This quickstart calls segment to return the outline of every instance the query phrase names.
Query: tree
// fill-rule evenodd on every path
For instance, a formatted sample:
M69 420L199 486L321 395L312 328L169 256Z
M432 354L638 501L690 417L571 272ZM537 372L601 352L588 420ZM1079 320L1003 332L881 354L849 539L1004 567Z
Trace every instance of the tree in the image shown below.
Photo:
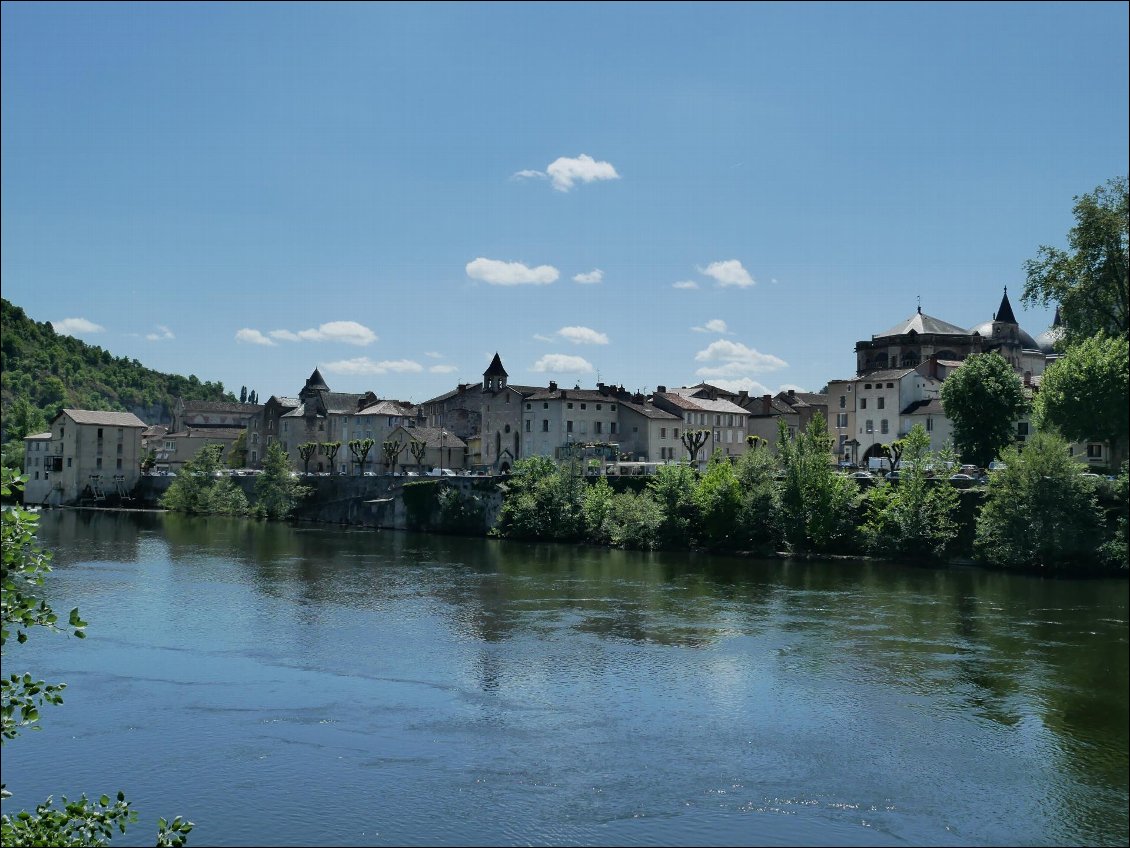
M203 447L183 467L161 500L161 505L168 509L192 514L211 515L242 515L248 511L248 504L243 491L236 486L229 477L223 475L221 458L223 444L210 444Z
M929 450L930 436L920 424L915 424L901 443L900 452L906 459L896 487L886 482L870 490L866 499L867 511L863 531L865 542L871 553L898 558L942 555L949 544L957 537L958 527L955 518L958 501L957 491L945 481L935 482L929 478L933 468L942 466L941 460Z
M356 439L350 440L347 444L355 460L360 467L360 472L363 476L368 454L376 443L371 437L365 439Z
M1076 198L1073 212L1076 224L1068 233L1069 252L1045 245L1039 248L1037 258L1026 262L1027 281L1023 294L1023 302L1046 304L1053 301L1060 305L1066 344L1070 345L1102 332L1109 336L1126 338L1130 332L1128 285L1128 179L1124 176L1112 179L1092 192Z
M696 482L694 470L686 464L660 465L648 484L647 491L661 509L662 521L656 532L657 545L666 548L685 548L695 544L701 533L701 513L695 496Z
M306 442L298 445L297 449L304 464L304 473L309 475L309 464L311 460L318 448L317 443L311 442Z
M694 496L700 516L701 536L704 543L713 548L734 548L739 528L738 518L742 507L742 495L740 483L733 465L720 449L716 449L709 460L706 470L698 481L694 491Z
M497 529L501 535L512 538L551 541L573 541L582 537L584 530L583 497L584 481L580 476L558 466L551 458L542 456L533 456L515 462L498 520Z
M47 428L47 422L42 412L23 397L19 397L9 406L4 417L4 431L6 440L22 441L26 436L44 432Z
M244 468L246 464L247 448L246 430L243 429L228 449L226 460L227 467L232 468Z
M382 452L387 472L392 473L395 469L395 464L398 458L407 445L398 439L396 440L387 440L382 443Z
M412 455L416 461L418 471L422 473L424 462L426 455L427 445L425 441L417 439L413 439L410 443L409 447Z
M953 424L955 446L963 461L985 467L997 457L998 453L1013 441L1018 419L1029 409L1020 379L1007 362L995 352L971 355L942 383L941 398L944 411Z
M46 704L60 705L65 684L48 684L29 673L11 673L12 656L9 641L14 629L17 645L25 643L34 628L43 627L50 631L63 632L48 601L35 595L50 570L49 555L36 545L37 516L17 507L5 507L0 515L0 555L2 559L2 590L0 594L0 647L7 676L2 680L2 743L16 738L21 729L37 729L40 707ZM113 802L104 794L95 803L84 795L77 801L62 800L62 809L54 808L52 798L36 806L35 812L0 816L0 841L4 845L104 846L116 830L122 833L139 818L121 791ZM178 817L170 823L159 819L157 846L183 846L194 824ZM6 468L0 480L0 494L5 498L16 493L23 482ZM83 639L88 623L81 619L77 608L70 612L67 628L77 637ZM11 796L5 786L3 797Z
M140 470L143 474L148 473L155 465L157 457L155 450L151 449L146 452L139 465Z
M270 442L263 460L263 468L255 483L256 506L255 513L262 517L280 520L288 517L300 499L309 494L311 488L300 485L292 475L288 453L276 442Z
M325 442L320 444L318 448L318 452L326 456L331 474L335 472L335 458L342 445L339 440L334 442Z
M851 479L836 473L832 467L830 454L832 439L828 436L823 416L816 413L802 433L790 439L787 424L779 420L778 453L784 475L774 512L783 538L793 551L842 552L851 546L853 540L855 504L858 499L856 484Z
M742 549L771 549L775 541L774 513L777 490L775 476L779 469L776 459L768 448L767 440L756 436L749 436L751 448L739 457L735 470L738 478L741 494L741 504L738 516L735 544Z
M248 390L246 386L241 386L240 397L239 403L244 404L248 402Z
M683 445L690 454L690 461L693 465L697 460L697 456L711 435L711 431L704 429L697 430L685 430L680 439Z
M1110 444L1112 473L1119 468L1126 457L1127 435L1130 428L1130 345L1125 337L1110 338L1100 334L1068 347L1064 354L1046 370L1034 403L1035 421L1039 429L1052 427L1071 441L1100 440Z
M1022 452L1013 447L1005 450L1001 458L1005 467L992 473L986 502L977 520L974 550L979 558L997 566L1048 570L1097 563L1103 542L1102 514L1097 503L1095 488L1082 474L1084 469L1069 455L1067 443L1054 434L1038 433L1027 441Z

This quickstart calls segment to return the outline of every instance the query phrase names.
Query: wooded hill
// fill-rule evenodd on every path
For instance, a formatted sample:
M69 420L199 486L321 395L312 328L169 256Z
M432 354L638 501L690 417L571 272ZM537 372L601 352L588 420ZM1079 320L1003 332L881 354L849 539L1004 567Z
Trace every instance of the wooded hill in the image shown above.
M148 424L171 423L173 406L178 397L187 400L236 401L220 382L201 382L194 374L187 377L163 373L146 368L138 360L114 356L108 351L75 338L57 334L50 323L34 321L19 307L0 297L0 400L5 424L13 402L22 398L41 411L48 422L62 408L131 411Z

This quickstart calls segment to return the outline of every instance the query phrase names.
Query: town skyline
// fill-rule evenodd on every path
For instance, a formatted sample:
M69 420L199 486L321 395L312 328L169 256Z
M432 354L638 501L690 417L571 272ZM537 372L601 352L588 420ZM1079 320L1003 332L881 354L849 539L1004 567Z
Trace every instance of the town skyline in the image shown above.
M154 368L278 395L318 367L334 388L422 402L460 383L477 382L497 350L516 384L620 384L632 391L705 382L758 395L793 387L809 391L854 372L853 345L921 310L967 329L990 319L1006 285L1022 328L1037 336L1049 326L1053 309L1022 307L1023 263L1043 244L1064 245L1073 199L1127 170L1127 8L1100 3L1027 6L564 6L134 7L17 4L3 6L2 267L5 296L36 320Z

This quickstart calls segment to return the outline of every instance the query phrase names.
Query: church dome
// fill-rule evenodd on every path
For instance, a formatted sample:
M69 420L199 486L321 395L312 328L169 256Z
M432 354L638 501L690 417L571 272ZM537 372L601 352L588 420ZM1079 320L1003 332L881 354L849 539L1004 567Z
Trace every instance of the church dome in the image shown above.
M1021 328L1018 327L1020 341L1022 349L1034 351L1043 351L1042 347L1031 335ZM986 321L970 329L970 334L977 333L983 338L991 340L993 337L993 321Z

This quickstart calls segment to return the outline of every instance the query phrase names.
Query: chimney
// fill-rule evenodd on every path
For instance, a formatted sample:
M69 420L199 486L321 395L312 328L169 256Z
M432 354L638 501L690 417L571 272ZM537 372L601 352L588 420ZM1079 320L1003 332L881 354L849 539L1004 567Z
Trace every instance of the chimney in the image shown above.
M788 388L788 396L791 398L795 397L795 390L790 388L789 390Z
M762 401L762 414L769 417L772 408L771 403L772 397L768 394L764 394L761 399Z
M668 388L664 385L660 385L656 388L657 393L666 393Z
M556 381L550 381L548 388L551 393L558 391L558 385Z
M632 402L638 404L645 404L645 396L641 393L637 392L636 394L632 396Z
M602 382L597 382L597 390L601 395L607 394L606 388L606 384Z
M744 408L748 407L749 394L748 390L739 390L739 396L738 405Z

